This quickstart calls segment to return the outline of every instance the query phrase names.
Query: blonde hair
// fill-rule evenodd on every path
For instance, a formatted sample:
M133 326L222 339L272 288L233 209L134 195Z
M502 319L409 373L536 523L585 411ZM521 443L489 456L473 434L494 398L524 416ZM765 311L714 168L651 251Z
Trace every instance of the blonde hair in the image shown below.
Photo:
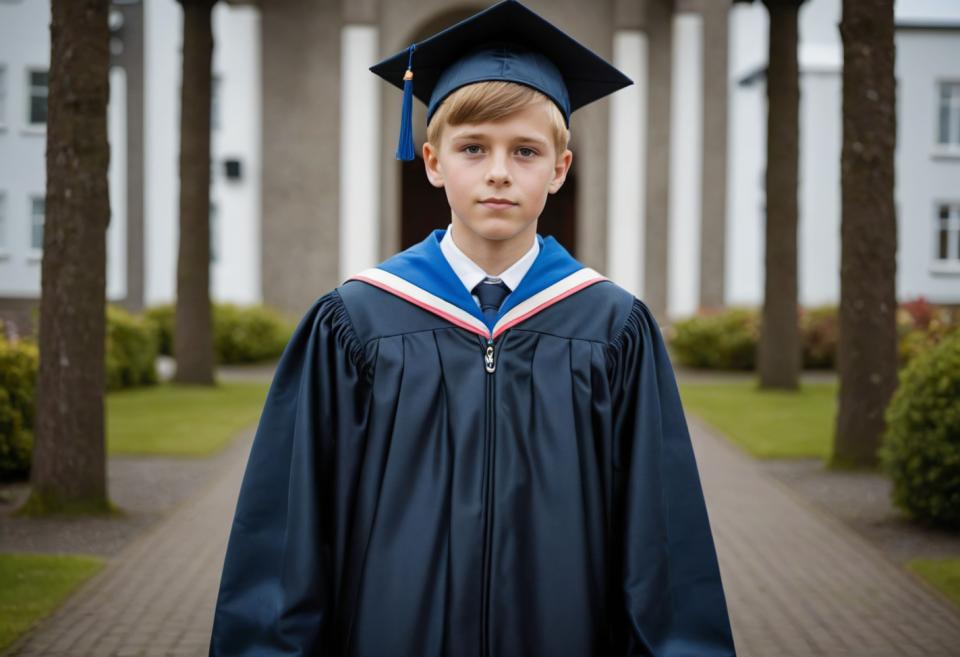
M470 123L479 123L489 121L496 121L538 103L546 103L548 110L557 158L567 149L570 137L570 132L565 123L563 115L557 105L544 94L533 88L517 83L499 80L478 82L460 87L443 100L432 116L427 128L427 140L435 149L439 150L443 127L447 125L455 126Z

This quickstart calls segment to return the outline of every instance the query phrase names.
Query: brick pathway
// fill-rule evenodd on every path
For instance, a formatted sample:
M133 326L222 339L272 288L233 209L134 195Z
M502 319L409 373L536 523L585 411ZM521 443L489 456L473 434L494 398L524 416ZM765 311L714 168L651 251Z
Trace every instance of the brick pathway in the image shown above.
M12 657L54 656L75 657L201 657L207 655L213 612L229 530L246 459L253 436L251 428L232 446L222 476L152 529L129 545L97 575L77 590L61 608L4 653Z
M765 473L731 443L716 437L693 417L689 419L703 482L739 657L960 657L960 614L947 600L915 576L890 561L849 528Z
M740 657L947 657L960 655L960 614L941 596L884 557L852 531L762 472L749 458L690 419ZM221 478L124 551L62 607L7 653L12 656L61 655L73 657L205 656L226 539L252 431L247 433Z

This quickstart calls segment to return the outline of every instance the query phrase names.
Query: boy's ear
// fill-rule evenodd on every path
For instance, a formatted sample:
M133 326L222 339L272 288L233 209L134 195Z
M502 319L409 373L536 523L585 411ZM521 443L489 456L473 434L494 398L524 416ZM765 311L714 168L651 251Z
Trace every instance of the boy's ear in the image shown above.
M430 183L435 187L442 188L444 185L442 167L437 156L437 152L427 140L423 145L422 153L426 174Z
M548 193L553 194L557 192L562 186L572 163L573 155L571 149L566 149L559 157L554 168L554 176L548 187Z

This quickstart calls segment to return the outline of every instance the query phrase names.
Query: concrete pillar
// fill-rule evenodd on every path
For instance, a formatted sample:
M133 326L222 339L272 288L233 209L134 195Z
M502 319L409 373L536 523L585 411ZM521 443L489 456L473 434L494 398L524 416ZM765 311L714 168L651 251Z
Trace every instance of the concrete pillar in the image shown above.
M705 2L701 11L703 19L703 155L700 289L699 304L703 307L719 307L725 304L725 273L727 198L726 190L727 180L728 82L728 18L729 4L725 2Z
M609 197L606 276L638 297L642 297L645 231L644 210L645 122L637 118L645 116L647 100L646 86L647 35L639 29L620 29L614 35L613 64L633 80L635 84L614 94L611 99L608 192Z
M703 93L702 18L697 12L677 11L673 18L671 76L670 158L667 254L667 316L671 318L688 316L696 312L699 294L702 193L703 131Z
M659 320L666 320L667 297L669 213L672 35L673 0L646 0L646 28L648 45L647 74L648 81L646 176L646 191L645 206L646 229L644 249L644 301Z
M342 75L340 149L340 202L339 279L344 280L354 273L375 265L380 261L380 99L381 79L368 70L371 62L378 61L378 30L374 25L348 24L343 27L341 46Z
M342 20L340 3L305 0L272 0L261 4L263 123L262 262L263 302L295 316L303 313L316 298L341 282L339 261L340 115L340 60Z

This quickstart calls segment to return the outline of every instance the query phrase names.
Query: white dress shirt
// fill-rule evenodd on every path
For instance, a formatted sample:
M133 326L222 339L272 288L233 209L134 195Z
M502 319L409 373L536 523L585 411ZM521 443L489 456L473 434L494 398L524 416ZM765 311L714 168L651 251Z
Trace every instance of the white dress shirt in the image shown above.
M463 253L456 245L452 237L452 223L448 225L440 244L441 251L452 268L471 295L479 307L480 303L479 298L472 292L475 286L486 278L500 280L505 283L512 293L516 288L535 260L540 250L539 240L535 238L532 246L526 253L507 269L497 276L490 275Z

